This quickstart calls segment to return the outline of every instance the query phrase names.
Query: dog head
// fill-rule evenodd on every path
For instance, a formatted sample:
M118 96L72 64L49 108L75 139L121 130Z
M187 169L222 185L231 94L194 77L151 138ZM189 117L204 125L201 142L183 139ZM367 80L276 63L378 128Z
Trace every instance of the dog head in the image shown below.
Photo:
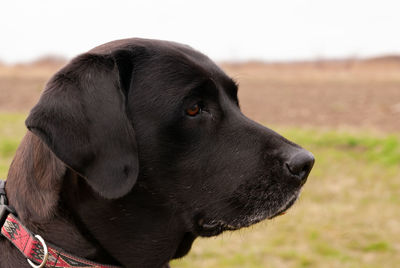
M267 128L249 119L241 112L237 95L238 85L206 56L186 46L170 42L139 39L130 39L112 42L96 48L74 59L51 79L39 102L34 108L26 122L27 127L42 140L65 165L78 174L103 198L116 200L134 195L134 189L142 189L172 208L177 217L181 217L185 230L197 236L214 236L226 230L235 230L283 213L295 202L315 161L312 154Z

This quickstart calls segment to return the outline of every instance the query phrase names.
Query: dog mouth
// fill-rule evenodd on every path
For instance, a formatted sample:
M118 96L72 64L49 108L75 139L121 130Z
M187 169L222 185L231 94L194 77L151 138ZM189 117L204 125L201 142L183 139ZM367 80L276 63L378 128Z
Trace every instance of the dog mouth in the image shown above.
M240 226L229 224L222 220L218 220L218 221L215 220L207 222L202 218L197 221L197 232L198 232L200 236L206 237L215 236L225 231L232 231L237 230L241 228L241 226Z
M283 215L292 207L299 197L299 193L295 193L278 209L273 212L269 210L265 210L254 212L253 215L248 215L233 219L234 220L207 220L203 217L199 218L196 222L196 233L201 236L205 237L209 237L218 235L225 231L233 231L238 230L242 228L247 227L260 222L267 219L269 220L279 216Z
M284 215L294 204L297 200L300 194L301 193L296 193L289 199L287 203L282 206L277 212L268 217L268 219L272 219L276 217Z

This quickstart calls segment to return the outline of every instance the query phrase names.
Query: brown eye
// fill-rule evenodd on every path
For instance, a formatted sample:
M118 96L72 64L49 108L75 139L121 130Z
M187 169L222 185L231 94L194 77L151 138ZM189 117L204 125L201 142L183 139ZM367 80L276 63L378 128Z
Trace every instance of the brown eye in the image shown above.
M201 110L200 105L198 104L196 104L191 107L187 109L186 110L186 114L190 116L194 116L198 114Z

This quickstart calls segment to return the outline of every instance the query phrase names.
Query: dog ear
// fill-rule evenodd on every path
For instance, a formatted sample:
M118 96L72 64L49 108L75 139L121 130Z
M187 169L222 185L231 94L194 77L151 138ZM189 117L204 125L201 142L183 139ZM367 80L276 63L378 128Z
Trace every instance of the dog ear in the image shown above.
M27 128L40 138L52 150L55 155L69 167L84 177L92 188L102 196L106 198L118 198L123 196L131 190L137 179L139 169L137 147L134 130L126 112L126 97L127 88L122 88L123 81L129 81L132 73L131 65L123 68L123 74L120 73L115 57L110 55L84 54L74 59L54 76L48 83L38 103L32 110L26 121Z

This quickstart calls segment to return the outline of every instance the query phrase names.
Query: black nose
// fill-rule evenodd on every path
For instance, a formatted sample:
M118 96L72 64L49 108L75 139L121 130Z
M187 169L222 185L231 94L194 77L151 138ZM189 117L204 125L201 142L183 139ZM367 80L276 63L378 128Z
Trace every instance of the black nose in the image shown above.
M303 185L306 181L309 174L314 164L315 160L313 154L305 150L301 150L293 155L286 164L286 166L291 174L296 176L300 181L301 185Z

